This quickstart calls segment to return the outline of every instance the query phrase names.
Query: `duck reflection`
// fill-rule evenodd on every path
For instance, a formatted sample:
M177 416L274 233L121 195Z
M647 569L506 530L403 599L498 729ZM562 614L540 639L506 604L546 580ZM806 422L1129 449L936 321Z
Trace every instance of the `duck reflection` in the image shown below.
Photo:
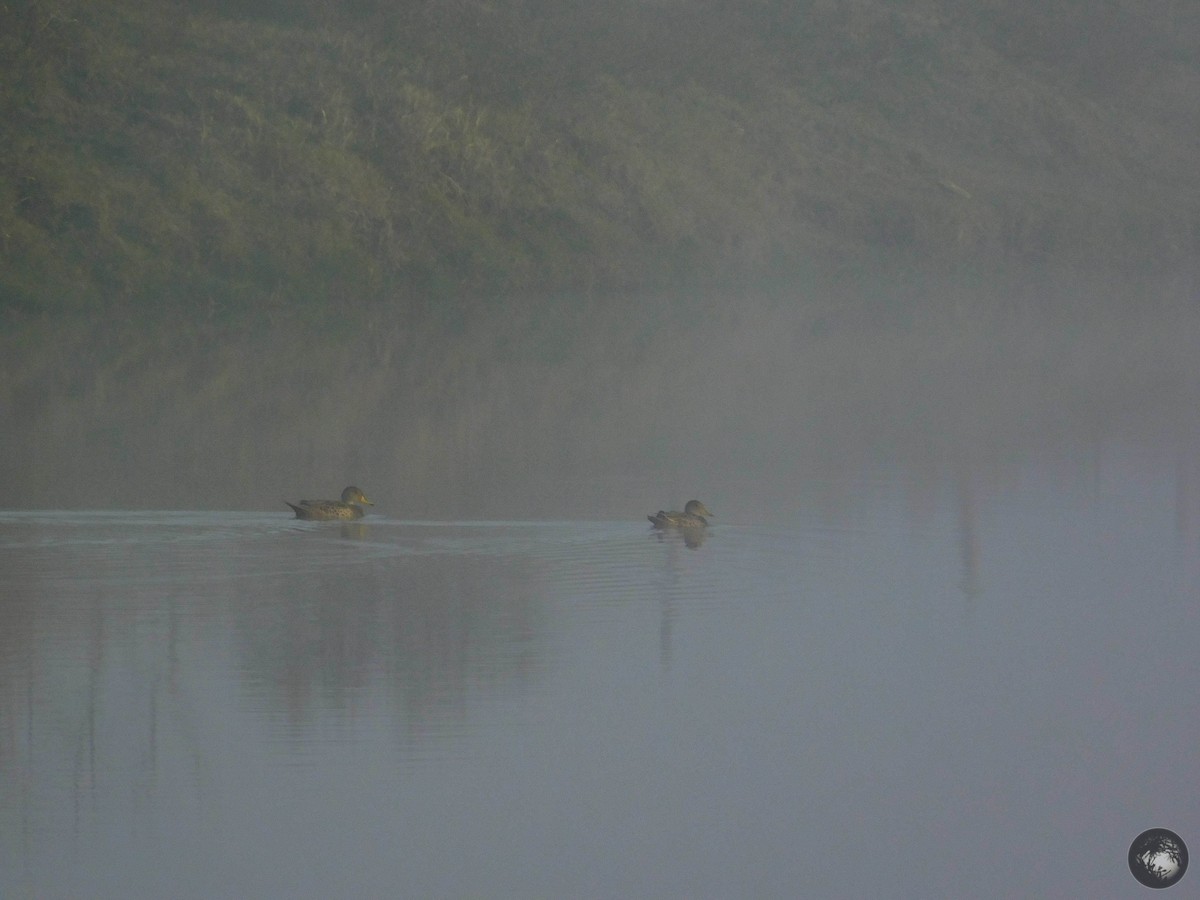
M369 526L361 522L343 523L339 530L341 539L352 540L365 540L369 535L370 530Z
M661 542L673 542L680 540L689 549L697 549L702 546L708 535L707 528L687 527L662 530L656 530L652 533L655 539Z

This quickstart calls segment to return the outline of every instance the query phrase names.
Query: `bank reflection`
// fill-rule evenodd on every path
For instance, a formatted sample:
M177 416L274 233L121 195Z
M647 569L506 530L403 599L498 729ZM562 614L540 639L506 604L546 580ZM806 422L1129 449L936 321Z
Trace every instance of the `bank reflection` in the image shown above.
M513 586L536 584L536 577L496 578L494 561L442 555L411 556L361 565L350 565L275 582L274 598L234 611L239 675L259 706L280 710L297 738L322 714L332 713L350 724L365 707L385 708L413 733L436 733L438 721L462 719L470 696L498 689L509 682L526 680L539 669L542 646L542 604L536 592L518 590Z

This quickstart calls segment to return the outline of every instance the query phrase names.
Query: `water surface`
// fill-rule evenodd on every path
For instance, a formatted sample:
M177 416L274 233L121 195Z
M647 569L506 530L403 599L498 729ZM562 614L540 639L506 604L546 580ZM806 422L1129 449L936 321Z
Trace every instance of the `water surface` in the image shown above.
M1002 474L953 470L920 481L886 468L818 489L827 500L777 510L764 522L721 515L699 546L652 532L644 520L435 522L374 516L350 525L295 522L282 513L24 511L0 513L0 895L7 897L735 897L1140 896L1124 862L1129 842L1148 826L1169 826L1200 849L1200 806L1191 787L1200 735L1200 563L1194 467L1176 456L1111 445L1081 463L1030 462Z

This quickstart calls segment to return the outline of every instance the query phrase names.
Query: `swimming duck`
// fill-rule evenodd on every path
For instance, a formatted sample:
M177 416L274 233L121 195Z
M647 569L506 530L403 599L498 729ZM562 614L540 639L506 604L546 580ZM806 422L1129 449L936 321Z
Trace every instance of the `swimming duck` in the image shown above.
M686 529L703 528L708 524L705 517L714 515L699 500L690 500L686 504L683 512L675 511L660 511L647 517L654 527L659 529L674 528Z
M320 500L316 501L302 500L298 504L286 503L295 511L297 519L316 520L341 520L362 518L365 514L362 504L374 505L363 493L360 489L350 485L343 490L340 501L328 500Z

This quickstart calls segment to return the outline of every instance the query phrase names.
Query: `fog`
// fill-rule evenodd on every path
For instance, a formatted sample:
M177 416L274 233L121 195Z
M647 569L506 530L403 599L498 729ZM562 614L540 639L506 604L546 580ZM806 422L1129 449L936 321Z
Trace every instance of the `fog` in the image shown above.
M544 896L1129 896L1125 848L1143 829L1162 824L1193 841L1197 805L1176 783L1195 755L1197 713L1192 695L1161 693L1194 677L1200 535L1195 296L1183 282L1154 291L1040 284L1025 291L930 292L898 279L868 291L862 279L818 289L562 303L558 317L524 321L513 308L414 333L380 315L332 333L291 324L186 349L193 336L96 331L91 363L80 335L60 334L63 358L23 358L4 482L33 505L206 508L209 512L4 512L0 544L3 801L0 805L4 892L35 896ZM294 523L282 498L335 494L353 480L377 502L364 522ZM703 542L652 530L644 513L699 496L718 516Z
M856 275L815 284L695 295L562 298L541 306L483 305L417 320L377 310L314 326L286 321L248 333L112 325L5 348L4 405L10 412L0 498L4 507L287 510L283 500L337 495L346 484L359 484L376 503L374 512L397 518L626 519L699 495L727 522L784 519L844 477L887 465L921 483L1012 470L1033 459L1078 458L1115 442L1186 453L1197 432L1200 326L1194 286L1186 279L1119 286L1037 278L1004 289Z
M1100 450L1109 442L1189 447L1197 395L1194 158L1196 16L1180 2L1147 12L1117 3L1098 13L1068 4L771 4L738 12L721 4L610 4L578 10L559 4L224 3L161 13L154 5L76 16L47 3L11 16L7 107L23 149L6 157L0 271L0 507L278 510L287 499L333 497L353 482L376 501L376 513L403 518L629 518L697 496L733 522L787 516L844 476L888 465L922 482Z
M1177 780L1192 768L1199 716L1192 683L1200 624L1200 283L1196 276L1197 3L781 2L226 0L164 4L36 0L0 8L0 581L0 894L24 896L854 896L1128 896L1124 848L1152 825L1198 834L1197 805ZM363 523L295 523L285 500L333 498L353 483L375 502ZM651 530L645 514L695 498L716 514L701 536Z

